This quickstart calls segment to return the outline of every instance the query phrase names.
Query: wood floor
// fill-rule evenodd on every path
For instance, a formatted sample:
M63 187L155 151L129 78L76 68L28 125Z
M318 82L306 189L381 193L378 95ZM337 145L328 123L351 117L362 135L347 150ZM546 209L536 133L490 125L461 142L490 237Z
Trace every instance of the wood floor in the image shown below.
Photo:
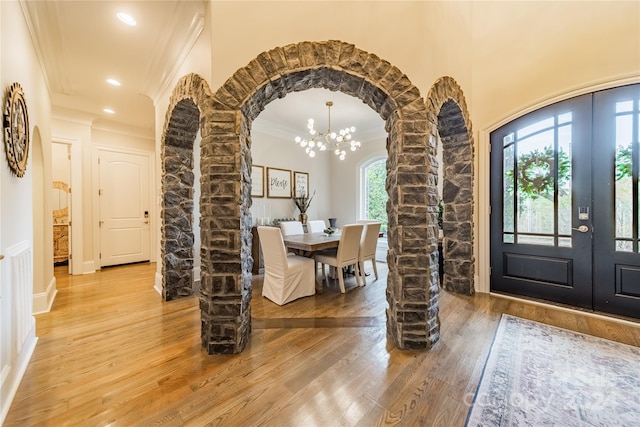
M378 264L381 277L377 282L369 275L367 287L355 288L354 278L346 279L347 293L341 295L335 282L321 295L302 299L280 307L261 297L261 276L255 276L252 305L253 329L248 348L240 355L207 355L200 345L200 321L197 297L164 303L153 288L156 264L144 264L105 269L91 275L71 276L56 268L58 294L51 312L37 316L38 345L5 421L5 426L139 426L152 425L175 426L298 426L463 425L501 314L507 313L640 347L640 327L482 294L468 297L441 292L441 341L430 351L400 351L387 338L385 328L385 301L386 264Z

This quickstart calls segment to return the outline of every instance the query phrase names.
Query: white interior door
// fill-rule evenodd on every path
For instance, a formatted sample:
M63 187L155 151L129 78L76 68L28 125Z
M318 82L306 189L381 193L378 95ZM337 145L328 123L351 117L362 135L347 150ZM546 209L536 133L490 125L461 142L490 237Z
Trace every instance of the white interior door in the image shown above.
M99 155L99 183L100 229L100 263L101 267L145 261L150 260L150 190L149 181L150 160L149 156L114 151L100 150Z

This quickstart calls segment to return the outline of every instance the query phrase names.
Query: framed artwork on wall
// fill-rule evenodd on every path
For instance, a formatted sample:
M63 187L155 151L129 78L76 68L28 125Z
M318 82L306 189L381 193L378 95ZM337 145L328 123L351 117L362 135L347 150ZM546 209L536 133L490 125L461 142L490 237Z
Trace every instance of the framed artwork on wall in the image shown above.
M294 179L294 197L305 197L309 196L309 174L305 172L293 171Z
M252 181L251 194L252 197L264 197L264 167L259 165L252 165L251 177Z
M272 198L291 198L292 185L291 184L291 171L283 169L267 167L267 197Z

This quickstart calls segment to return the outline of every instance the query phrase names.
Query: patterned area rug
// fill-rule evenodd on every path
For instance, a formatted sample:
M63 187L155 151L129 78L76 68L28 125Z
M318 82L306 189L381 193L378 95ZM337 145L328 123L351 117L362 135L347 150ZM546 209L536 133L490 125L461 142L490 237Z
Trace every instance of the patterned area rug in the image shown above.
M467 421L468 426L640 426L640 348L626 345L507 315L502 315Z

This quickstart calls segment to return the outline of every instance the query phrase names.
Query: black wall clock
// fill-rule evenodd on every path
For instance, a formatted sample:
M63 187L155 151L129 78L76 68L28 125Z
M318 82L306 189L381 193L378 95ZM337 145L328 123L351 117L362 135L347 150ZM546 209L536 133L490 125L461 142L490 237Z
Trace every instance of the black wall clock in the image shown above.
M29 129L27 109L24 93L19 83L13 83L7 90L4 104L3 119L5 149L8 162L11 169L18 177L24 176L26 170L29 147Z

